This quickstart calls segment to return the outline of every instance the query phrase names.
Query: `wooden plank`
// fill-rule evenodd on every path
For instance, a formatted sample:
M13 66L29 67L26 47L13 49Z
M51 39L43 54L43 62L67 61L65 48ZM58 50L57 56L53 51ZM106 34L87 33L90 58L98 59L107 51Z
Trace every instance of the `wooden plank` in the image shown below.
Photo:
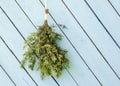
M120 35L120 28L119 30L120 24L120 18L114 11L114 10L110 5L107 0L103 0L91 1L88 0L87 2L89 3L91 7L95 12L97 16L98 16L100 20L98 21L101 21L103 24L108 34L110 33L111 35L111 37L113 37L118 45L119 49L120 47L120 41L119 37L120 39L119 33ZM109 14L113 13L112 14L112 15Z
M73 86L76 86L76 83L74 82L74 80L72 80L72 78L68 74L66 71L63 71L63 75L64 77L61 77L61 79L57 79L57 81L59 81L60 85L62 85L62 86L66 86L66 85L73 85ZM21 21L22 23L19 22L19 24L22 24L17 27L21 28L21 27L19 27L20 26L22 25L22 27L23 29L20 29L21 32L24 32L22 33L23 35L27 33L27 35L29 35L29 33L24 28L30 27L31 25L29 25L30 24L24 21L22 21L22 19L25 19L23 15L21 16ZM16 11L19 11L19 14L20 14L20 12L19 9L17 7L15 9L12 10L12 9L11 10L10 9L7 9L4 6L3 7L9 15L11 14L11 11L14 16L14 13L16 13ZM16 26L18 23L17 20L19 20L19 18L16 17L16 19L12 18L13 21L15 22ZM12 47L13 50L20 49L20 47L19 48L15 48L15 45L9 45L9 46L14 46L14 47ZM29 28L29 31L31 30L33 32L35 29L33 26L31 28ZM49 82L51 85L54 85L52 84L52 80L51 81L50 80L46 82ZM17 42L20 43L17 41L18 38L16 38L15 36L12 36L15 37L14 39L16 39ZM13 6L13 5L17 5L15 3L11 4ZM11 33L9 32L9 35L14 32L13 31ZM68 80L70 81L70 83L66 82ZM25 25L23 25L23 22L24 22ZM19 35L18 33L14 33L14 34L18 34ZM34 30L31 29L34 28ZM14 51L14 52L17 52L17 51ZM10 17L12 17L11 15ZM13 40L14 42L15 40ZM13 49L13 48L15 48L15 49ZM9 10L10 10L10 13ZM16 11L13 11L16 10ZM19 16L20 17L20 15ZM14 30L16 30L14 29ZM26 23L26 24L25 23ZM26 38L26 37L25 37ZM21 53L20 53L21 54ZM47 79L48 80L48 79Z
M107 0L113 8L120 18L120 0Z
M87 6L83 1L81 1L81 5L80 6L77 2L79 1L73 2L75 3L70 3L70 2L66 0L67 1L65 1L68 6L71 10L73 14L74 12L74 16L78 19L77 23L79 24L81 23L84 28L83 29L85 33L87 33L86 35L90 34L89 35L89 37L92 38L91 41L92 39L91 43L92 41L94 45L99 52L103 58L107 63L112 70L118 78L119 80L119 76L118 75L120 74L119 65L120 65L119 62L120 50L118 48L111 39L105 31L101 25L98 21L94 16L90 10ZM74 7L77 6L77 8ZM77 10L80 9L82 10ZM84 9L81 9L82 8ZM78 13L79 12L81 13ZM90 29L91 28L93 29Z
M22 47L24 41L20 36L19 34L12 25L5 15L3 14L0 21L0 28L3 28L1 29L0 30L1 33L0 34L4 39L8 45L12 50L15 54L16 55L16 59L19 61L21 61L23 52ZM40 79L40 75L39 72L35 71L33 72L31 71L27 68L26 68L28 73L29 73L31 77L32 75L32 77L35 81L36 82L38 83L35 85L39 86L38 85L46 86L50 85L54 86L58 86L56 84L51 78L49 80L48 78L43 81ZM19 74L19 76L20 76L25 73L26 75L25 70L24 72ZM26 79L26 82L33 82L31 81L30 81ZM17 67L19 67L20 64L16 66ZM19 71L23 70L24 69L20 69ZM15 64L15 60L13 63ZM15 74L17 73L11 72Z
M16 86L16 85L12 80L12 79L8 77L8 76L5 72L5 71L1 65L0 66L0 85L9 86Z
M105 12L110 13L112 12L108 12L108 7L107 9L108 5L107 7L108 3L106 3L106 5L100 6L104 8L98 9L104 12L99 12L97 11L99 10L95 10L97 14L98 12L99 14L98 14L101 19L102 21L106 21L104 22L107 28L112 28L108 30L114 30L112 31L119 32L111 35L116 35L117 39L118 37L117 42L119 42L119 36L120 32L119 34L120 30L119 28L120 26L119 22L120 24L120 20L116 18L119 18L118 16L116 17L115 14L109 15L100 16L100 15L104 15L99 13L102 13L107 14ZM114 46L111 45L111 46L106 47L108 46L103 47L105 46L102 47L102 51L105 52L106 56L108 55L108 57L113 57L113 59L119 60L118 57L119 57L120 55L119 51L120 53L120 49L118 49ZM113 66L118 73L119 77L120 76L120 72L117 71L120 71L120 70L117 69L119 69L117 64L116 63L118 62L114 61L112 62ZM99 1L95 3L91 2L89 3L93 5L90 6L94 8L92 9L94 9L96 8L94 7L99 5L95 5L99 3L100 5L101 1L100 3ZM114 52L111 53L110 51L109 51L111 48L111 51L113 51L114 48ZM107 39L106 42L106 46L108 42L108 41ZM107 51L104 49L109 49L109 50ZM111 25L115 26L113 27L109 25ZM111 27L107 27L107 25L109 26ZM117 52L119 54L116 54ZM115 62L116 65L114 65ZM118 55L116 56L114 55ZM114 57L116 57L118 58L116 58ZM115 19L112 19L113 18ZM104 20L105 19L107 20ZM110 19L112 20L109 20Z
M106 27L101 20L97 15L93 9L90 5L86 0L84 0L86 4L90 9L99 22L102 26L106 32L106 34L107 32L110 38L111 36L111 38L117 47L120 49L120 47L118 43L113 36Z
M27 86L37 86L35 84L24 71L24 69L23 71L20 67L20 64L19 64L11 53L7 48L3 42L2 42L0 38L0 52L2 52L0 55L1 59L0 57L0 62L8 73L9 75L13 80L15 82L17 86L22 86L20 85Z
M103 60L101 55L98 52L93 45L89 40L85 34L83 32L79 26L74 20L67 10L66 10L64 5L62 5L61 1L59 1L57 0L52 2L52 1L49 2L50 6L49 5L50 11L50 13L53 15L57 22L63 23L71 30L64 30L65 32L77 49L81 54L84 58L85 60L92 69L96 75L100 80L103 84L104 85L112 85L113 83L116 84L116 83L119 84L119 81L115 75L111 70L104 60ZM89 18L85 18L87 14L88 15L89 15L89 9L87 10L88 12L84 11L85 10L86 10L84 6L84 5L86 6L84 2L81 2L81 4L77 3L80 1L76 1L72 2L74 1L65 0L65 2L70 6L68 7L72 9L72 11L74 10L73 14L74 13L76 13L76 14L81 16L80 13L81 15L82 13L82 17L77 17L77 19L82 19L82 24L83 24L87 25L83 27L87 27L89 29L90 24L88 23L91 21L87 22L86 23L86 19L88 21L87 19L89 19ZM93 33L96 34L91 36L97 39L97 40L94 42L100 42L99 39L98 41L99 37L100 36L96 37L95 35L99 33L95 33L100 30L93 29ZM82 8L82 12L79 10L78 9ZM106 37L111 40L108 36L104 36ZM119 56L119 52L118 51L118 55L117 57ZM94 19L95 19L93 15L92 17ZM113 77L114 79L116 81L113 81ZM57 16L55 15L59 15L59 18L58 16ZM113 45L115 44L111 41L113 44ZM109 83L107 82L112 81ZM59 14L60 14L62 15L60 16ZM92 20L91 24L93 22ZM89 32L91 32L90 29ZM104 70L107 69L107 71ZM99 26L99 21L98 24ZM107 35L106 32L105 34ZM97 25L96 27L98 27ZM117 64L119 64L118 62ZM76 11L78 12L75 12ZM107 44L106 45L107 47Z

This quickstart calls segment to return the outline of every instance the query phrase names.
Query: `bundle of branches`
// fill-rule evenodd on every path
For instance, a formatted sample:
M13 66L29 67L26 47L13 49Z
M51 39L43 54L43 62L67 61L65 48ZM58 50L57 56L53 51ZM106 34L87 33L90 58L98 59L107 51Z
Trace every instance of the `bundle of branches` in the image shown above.
M53 27L48 25L48 11L46 3L45 4L45 17L44 24L38 28L37 32L35 32L31 33L31 34L26 40L24 45L24 49L27 49L27 51L23 54L24 58L21 62L21 67L22 67L26 66L24 65L27 60L27 62L29 67L32 71L34 69L36 62L37 64L37 70L40 70L41 74L41 76L42 80L45 76L54 76L58 77L62 74L62 70L66 68L69 68L69 60L65 57L67 52L67 50L65 50L59 47L57 43L57 40L61 40L62 38L63 37L59 34L53 31Z

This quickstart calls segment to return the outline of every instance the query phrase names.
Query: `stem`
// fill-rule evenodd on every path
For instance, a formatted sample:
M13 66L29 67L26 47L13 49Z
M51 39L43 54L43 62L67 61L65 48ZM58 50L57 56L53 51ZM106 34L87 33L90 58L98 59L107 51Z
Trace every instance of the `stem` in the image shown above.
M44 0L45 2L44 1L45 5L45 13L44 20L47 21L48 21L48 11L47 4L47 0Z

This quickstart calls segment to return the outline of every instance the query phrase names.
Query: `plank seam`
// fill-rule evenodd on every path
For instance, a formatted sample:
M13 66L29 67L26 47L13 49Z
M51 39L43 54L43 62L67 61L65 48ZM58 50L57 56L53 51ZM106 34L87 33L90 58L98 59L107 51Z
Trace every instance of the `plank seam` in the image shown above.
M2 69L7 76L14 85L15 86L16 86L16 85L12 78L11 77L3 67L0 63L1 70Z
M17 1L18 0L15 0L16 3L25 15L34 27L35 28L36 28L36 31L37 29L35 25L31 20L29 17L20 5Z
M120 17L120 15L116 8L115 7L110 0L107 0L112 7L119 17Z

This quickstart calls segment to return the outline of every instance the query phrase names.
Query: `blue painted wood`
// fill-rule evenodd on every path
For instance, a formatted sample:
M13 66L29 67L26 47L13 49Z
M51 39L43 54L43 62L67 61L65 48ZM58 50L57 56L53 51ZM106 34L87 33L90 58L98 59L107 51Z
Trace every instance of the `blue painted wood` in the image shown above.
M106 0L105 1L103 0L105 3L102 3L102 1L93 2L93 4L90 0L90 2L88 0L88 3L90 3L92 9L96 12L93 13L97 14L95 15L99 17L99 21L106 31L110 36L119 48L120 49L119 35L117 34L120 34L119 32L120 32L119 28L117 27L120 27L120 23L119 25L120 21L119 15L118 17L117 15L110 5ZM111 13L112 13L112 15L108 15Z
M16 86L16 85L9 75L7 76L5 69L4 70L1 64L0 66L0 85L9 86ZM10 78L9 79L9 77L10 77Z
M44 8L42 4L43 0L1 0L0 5L3 9L0 9L0 35L3 39L0 39L0 52L2 52L0 55L0 65L3 67L0 67L0 86L16 86L30 86L86 86L120 86L119 76L120 78L120 58L119 60L120 55L120 51L119 47L120 43L120 28L119 30L120 24L120 17L116 12L117 10L119 14L120 5L118 0L99 0L95 1L85 0L48 0L48 5L50 14L49 19L49 24L65 24L69 29L62 29L59 27L53 30L63 35L63 40L59 42L59 45L64 48L69 50L68 55L67 55L70 60L70 64L71 68L63 71L63 75L59 78L52 79L52 77L48 77L43 80L40 79L40 73L37 71L30 71L26 65L25 69L20 69L20 62L22 59L22 55L24 52L22 48L24 41L30 33L36 31L37 27L38 26L43 24L44 16ZM15 84L9 79L11 78L15 83ZM118 46L115 44L118 43ZM105 29L107 29L107 33ZM87 1L87 3L84 2Z
M108 0L108 1L111 5L118 15L120 18L120 0Z
M85 11L90 9L86 8L87 7L84 3L83 5L81 0L81 4L80 3L78 3L78 1L75 2L75 5L74 3L70 3L70 1L65 0L65 1L69 7L70 9L71 7L71 9L76 16L80 23L81 21L82 25L85 24L87 26L84 26L84 29L88 32L86 33L90 33L91 31L92 35L95 35L91 37L93 41L93 37L96 38L94 37L99 37L97 38L96 39L95 45L97 41L97 43L101 42L99 43L103 42L104 39L100 40L100 37L101 37L98 32L100 32L101 31L102 36L104 33L100 30L97 32L97 28L94 27L99 27L97 25L93 25L93 22L94 16L92 17L93 16L89 14L89 11ZM105 79L106 74L104 75L102 74L104 74L101 70L101 72L98 73L102 73L101 77L101 81L105 81L103 79L107 80ZM98 67L97 66L99 63L103 69L103 71L105 71L101 63L102 62L97 62L97 64L95 65L97 68L94 69L96 70ZM77 6L80 8L85 8L80 10L76 8L75 10L76 5ZM96 55L96 60L98 60L97 57L96 53L92 52ZM111 79L109 76L109 80L110 78L112 82L113 80L112 76ZM89 25L88 31L85 27L87 27L88 26ZM93 28L89 30L90 27L91 27ZM103 44L99 44L100 46ZM102 56L100 59L102 60ZM93 50L91 47L92 51L93 51ZM116 78L115 75L114 78ZM109 81L105 82L107 83ZM104 84L106 83L104 82L103 82ZM80 4L81 5L77 5L79 4ZM91 17L86 17L89 16ZM97 22L96 20L95 22ZM94 30L94 34L93 32ZM98 34L99 36L97 36ZM118 67L117 65L116 67ZM100 67L99 69L101 69ZM83 22L84 20L84 23ZM92 24L89 24L90 23ZM107 44L106 45L107 47ZM99 48L100 50L100 47ZM108 76L107 77L108 79Z
M113 1L113 3L109 0L108 1L108 2L117 14L120 18L120 14L118 10L119 3L116 5Z
M110 28L109 27L108 28L106 27L106 29L115 31L115 32L119 32L115 34L111 34L111 35L116 35L118 39L119 39L119 33L120 31L119 31L119 27L120 27L118 22L120 22L119 20L120 20L120 18L117 16L117 18L116 19L108 20L115 17L115 14L113 14L111 15L112 17L110 17L110 15L107 14L107 13L111 13L106 11L108 11L108 9L105 11L104 12L106 12L106 14L108 17L106 17L106 18L108 18L108 19L106 19L106 23L111 23L112 25L115 25L114 28ZM120 60L118 59L119 55L118 54L120 54L120 48L119 49L115 48L116 46L112 47L112 45L105 49L109 49L107 54L105 54L108 55L107 57L111 57L115 59L115 57L117 57L116 60ZM113 61L113 59L111 59L113 62L112 63L114 67L116 67L115 69L116 69L117 72L118 72L119 75L120 71L117 66L118 66L118 64L119 62ZM105 5L106 7L104 7L104 5L103 6L101 6L102 8L101 10L104 9L105 10L105 8L107 8L107 6ZM116 51L113 52L113 50L111 50L115 48ZM101 1L98 2L100 5ZM105 19L105 17L100 19ZM115 22L116 23L116 25L113 22ZM97 1L96 4L93 5L96 5L97 4ZM118 54L115 54L115 53L118 53ZM115 56L115 55L118 55L118 56ZM103 13L102 11L101 13ZM107 26L107 24L105 24ZM106 42L108 42L108 40ZM105 51L103 51L104 53ZM109 52L111 53L109 54ZM92 3L92 2L89 2ZM108 2L107 5L108 5ZM100 14L100 11L99 11ZM104 50L104 49L101 49ZM97 10L96 11L97 12ZM113 21L113 20L115 20ZM109 25L111 25L109 24ZM111 38L111 39L113 39ZM115 42L113 41L115 43ZM112 48L110 49L110 48ZM108 60L110 60L108 59ZM115 65L115 64L117 64ZM98 6L98 5L97 5ZM115 13L115 12L114 12ZM105 14L105 13L104 13ZM102 14L101 14L102 15ZM109 21L109 22L108 22ZM102 24L101 24L102 25ZM105 28L104 28L105 29ZM115 38L115 37L114 37ZM119 40L118 40L119 41ZM118 45L119 45L119 44ZM117 46L118 47L118 46ZM105 48L105 47L104 48ZM120 75L119 76L120 76ZM120 79L120 78L119 79Z

